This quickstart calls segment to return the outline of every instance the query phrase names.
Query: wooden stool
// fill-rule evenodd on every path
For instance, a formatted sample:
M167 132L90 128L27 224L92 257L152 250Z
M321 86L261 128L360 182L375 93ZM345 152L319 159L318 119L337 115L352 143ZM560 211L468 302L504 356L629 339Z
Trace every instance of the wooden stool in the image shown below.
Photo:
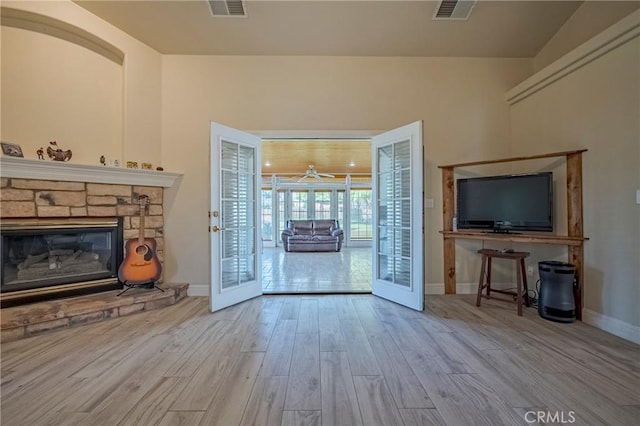
M482 249L477 252L482 255L482 263L478 288L476 306L480 306L482 294L482 290L486 287L486 297L491 298L491 291L498 293L516 296L518 312L518 316L522 316L522 307L523 299L527 307L530 306L524 259L529 256L529 252L503 251L487 249ZM493 258L514 259L516 263L517 291L491 289L491 271ZM495 298L495 300L510 301L502 298ZM486 278L486 283L484 282L485 270L487 271Z

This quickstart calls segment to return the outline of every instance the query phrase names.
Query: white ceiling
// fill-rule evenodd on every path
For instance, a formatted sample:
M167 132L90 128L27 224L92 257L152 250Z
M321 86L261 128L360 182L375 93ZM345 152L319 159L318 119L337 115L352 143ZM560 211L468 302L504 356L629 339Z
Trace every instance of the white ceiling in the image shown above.
M534 57L580 5L583 1L497 1L479 0L467 21L431 19L438 2L423 0L362 1L329 0L283 1L255 0L245 1L248 18L213 18L206 0L154 1L78 1L76 3L119 28L163 54L359 56L443 56L466 57Z

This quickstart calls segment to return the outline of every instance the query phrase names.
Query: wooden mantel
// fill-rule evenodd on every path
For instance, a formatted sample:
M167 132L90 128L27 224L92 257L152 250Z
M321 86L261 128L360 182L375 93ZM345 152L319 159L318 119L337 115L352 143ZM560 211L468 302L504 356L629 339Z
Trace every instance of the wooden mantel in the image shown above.
M0 158L0 176L4 178L15 178L45 180L117 184L164 187L172 187L182 177L182 173L174 173L162 171L132 169L104 166L88 165L64 162L41 160L34 160L16 157L5 156Z
M518 243L532 243L564 245L568 246L568 262L576 266L576 274L581 284L576 294L576 307L577 319L581 320L582 302L582 280L584 265L584 241L588 239L584 237L582 185L582 154L586 149L558 152L538 155L504 158L493 160L460 163L438 166L442 169L443 213L443 228L442 232L444 243L444 270L445 294L456 294L455 256L455 239L464 239L493 240L508 241ZM453 231L453 220L455 212L455 184L454 169L458 168L500 163L542 159L555 157L566 157L566 167L567 225L567 235L550 235L531 233L506 235L490 234L478 232Z

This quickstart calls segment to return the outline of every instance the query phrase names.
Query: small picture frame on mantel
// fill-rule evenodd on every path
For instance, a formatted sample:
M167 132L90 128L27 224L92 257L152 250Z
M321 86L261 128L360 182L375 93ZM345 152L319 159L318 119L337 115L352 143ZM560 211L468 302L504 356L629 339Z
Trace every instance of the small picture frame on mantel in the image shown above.
M19 145L11 143L3 142L0 143L0 144L2 151L3 154L7 156L18 157L24 158L22 157L24 157L22 149Z

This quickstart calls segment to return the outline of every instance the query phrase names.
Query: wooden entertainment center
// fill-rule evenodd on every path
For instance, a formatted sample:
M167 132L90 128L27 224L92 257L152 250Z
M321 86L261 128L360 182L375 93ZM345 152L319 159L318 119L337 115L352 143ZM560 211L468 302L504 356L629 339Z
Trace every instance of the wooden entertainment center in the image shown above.
M558 152L540 155L505 158L493 160L461 163L439 166L442 170L443 208L443 228L442 232L444 241L444 270L445 294L456 294L456 281L455 266L456 260L455 239L502 241L518 243L533 243L559 245L566 245L568 249L568 262L575 265L578 281L580 285L575 295L576 313L577 319L581 321L583 276L584 264L584 241L589 239L584 237L583 222L582 177L582 153L588 151L585 149L572 151ZM567 223L568 235L552 235L527 233L515 234L488 233L475 231L453 231L453 220L455 212L455 181L454 172L455 168L549 158L566 157L566 173Z

